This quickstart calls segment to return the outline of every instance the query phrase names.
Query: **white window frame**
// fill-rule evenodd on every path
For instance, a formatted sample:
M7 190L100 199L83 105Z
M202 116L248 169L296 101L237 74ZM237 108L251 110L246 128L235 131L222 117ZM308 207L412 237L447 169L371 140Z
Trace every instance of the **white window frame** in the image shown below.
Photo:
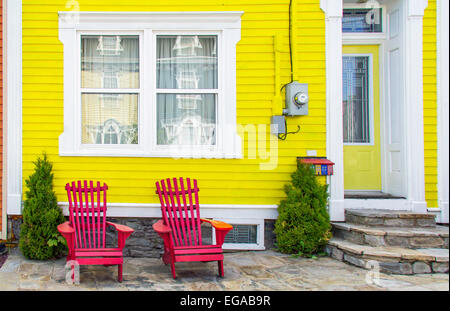
M74 82L77 90L77 99L74 103L76 107L75 111L76 125L75 123L77 148L82 152L88 152L91 150L95 150L99 152L103 149L107 149L111 152L116 152L120 153L128 150L132 152L144 152L143 147L140 143L144 140L143 135L142 126L144 120L142 111L146 111L142 103L145 103L143 81L143 72L142 68L144 60L143 54L144 50L141 42L143 42L143 31L115 31L111 30L95 31L85 31L77 31L77 48L79 52L76 55L75 64L79 64L76 67L76 78ZM82 36L98 36L106 35L138 36L139 40L139 88L135 89L122 89L119 87L115 89L99 88L81 88L81 40ZM82 122L82 93L87 94L109 94L113 93L120 94L138 94L138 144L117 144L113 145L93 144L81 144Z
M221 125L226 122L225 118L226 114L225 106L224 91L224 81L225 77L223 73L223 68L224 62L220 61L221 57L224 52L222 31L177 31L179 30L163 31L156 30L152 32L152 46L156 48L157 42L157 36L172 35L186 35L217 36L218 72L218 85L217 89L158 89L156 85L157 78L156 65L156 57L152 57L152 67L151 71L152 75L151 81L152 81L151 95L155 104L155 109L152 109L152 127L151 131L152 143L152 149L161 152L189 154L195 152L205 154L216 153L224 147L223 142L223 130ZM169 94L217 94L216 101L216 141L215 145L195 145L191 146L175 145L157 145L157 116L156 112L157 94Z
M374 86L373 63L373 54L369 53L344 53L342 57L368 57L368 64L369 86L369 106L368 104L369 110L369 117L370 143L349 143L343 142L344 146L375 146L375 137L374 133L375 129L374 122L374 89L373 91Z
M241 16L244 12L78 12L59 12L59 38L64 46L64 131L59 138L59 156L66 156L148 157L201 158L242 158L241 139L237 132L236 107L236 46L241 36ZM218 39L219 55L218 73L219 82L216 106L217 115L216 144L211 146L156 146L156 36L161 34L184 35L182 34L216 35ZM139 115L138 119L139 141L138 145L81 145L81 114L80 59L81 35L96 35L139 35L140 61L140 84Z

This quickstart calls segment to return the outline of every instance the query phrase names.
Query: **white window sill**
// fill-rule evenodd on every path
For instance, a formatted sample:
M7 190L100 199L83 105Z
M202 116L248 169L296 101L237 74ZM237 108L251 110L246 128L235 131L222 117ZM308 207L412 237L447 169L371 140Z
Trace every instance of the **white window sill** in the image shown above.
M229 159L242 159L243 157L240 152L197 152L193 153L171 152L153 152L149 153L126 151L118 151L106 150L102 151L94 150L83 150L85 151L65 152L60 152L59 154L60 156L91 157L146 157L153 158L151 157L170 158L206 158Z

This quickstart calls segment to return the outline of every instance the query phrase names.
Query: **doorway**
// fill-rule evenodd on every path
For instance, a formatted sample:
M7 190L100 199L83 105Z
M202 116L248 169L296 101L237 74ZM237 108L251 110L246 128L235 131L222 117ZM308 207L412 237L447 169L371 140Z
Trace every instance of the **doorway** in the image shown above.
M388 195L382 193L380 127L380 94L379 45L345 45L343 49L343 122L344 166L344 186L346 198L369 197L383 197Z

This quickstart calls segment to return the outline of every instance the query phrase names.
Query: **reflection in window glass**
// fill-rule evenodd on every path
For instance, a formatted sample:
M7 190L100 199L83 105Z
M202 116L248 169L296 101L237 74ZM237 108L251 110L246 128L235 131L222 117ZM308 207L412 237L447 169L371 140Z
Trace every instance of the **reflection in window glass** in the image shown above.
M165 36L157 36L156 66L157 70L156 77L158 90L164 89L169 91L157 94L157 145L163 145L203 146L216 144L216 115L218 79L217 36L186 35ZM199 90L205 91L201 94ZM186 94L188 90L192 92Z
M138 144L138 94L82 94L82 144Z
M139 41L138 36L81 36L81 88L139 88Z
M342 26L342 31L345 33L378 33L382 32L382 9L344 9L343 13Z
M370 128L369 95L369 57L363 56L343 56L343 119L344 143L370 143Z
M218 85L217 39L216 36L200 36L195 35L191 36L157 36L157 88L162 89L216 89Z
M157 99L157 141L158 145L215 145L216 129L216 98L215 94L158 94Z

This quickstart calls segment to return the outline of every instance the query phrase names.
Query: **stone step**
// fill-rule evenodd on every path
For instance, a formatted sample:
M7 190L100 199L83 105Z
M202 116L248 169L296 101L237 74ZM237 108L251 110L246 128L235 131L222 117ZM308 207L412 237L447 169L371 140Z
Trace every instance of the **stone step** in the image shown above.
M370 226L378 226L401 227L433 227L436 225L435 216L431 214L416 213L408 211L387 210L365 209L345 209L345 219L347 223L360 224Z
M449 261L449 253L448 249L437 248L412 249L397 247L375 247L367 245L361 245L344 240L339 238L333 237L328 243L326 250L330 257L366 269L371 270L379 268L379 271L384 273L401 274L443 273L448 273Z
M367 245L375 247L380 246L387 246L408 248L412 249L423 248L449 248L449 228L445 226L424 227L418 228L379 226L376 227L351 223L332 223L333 229L333 236L340 238L359 245Z

